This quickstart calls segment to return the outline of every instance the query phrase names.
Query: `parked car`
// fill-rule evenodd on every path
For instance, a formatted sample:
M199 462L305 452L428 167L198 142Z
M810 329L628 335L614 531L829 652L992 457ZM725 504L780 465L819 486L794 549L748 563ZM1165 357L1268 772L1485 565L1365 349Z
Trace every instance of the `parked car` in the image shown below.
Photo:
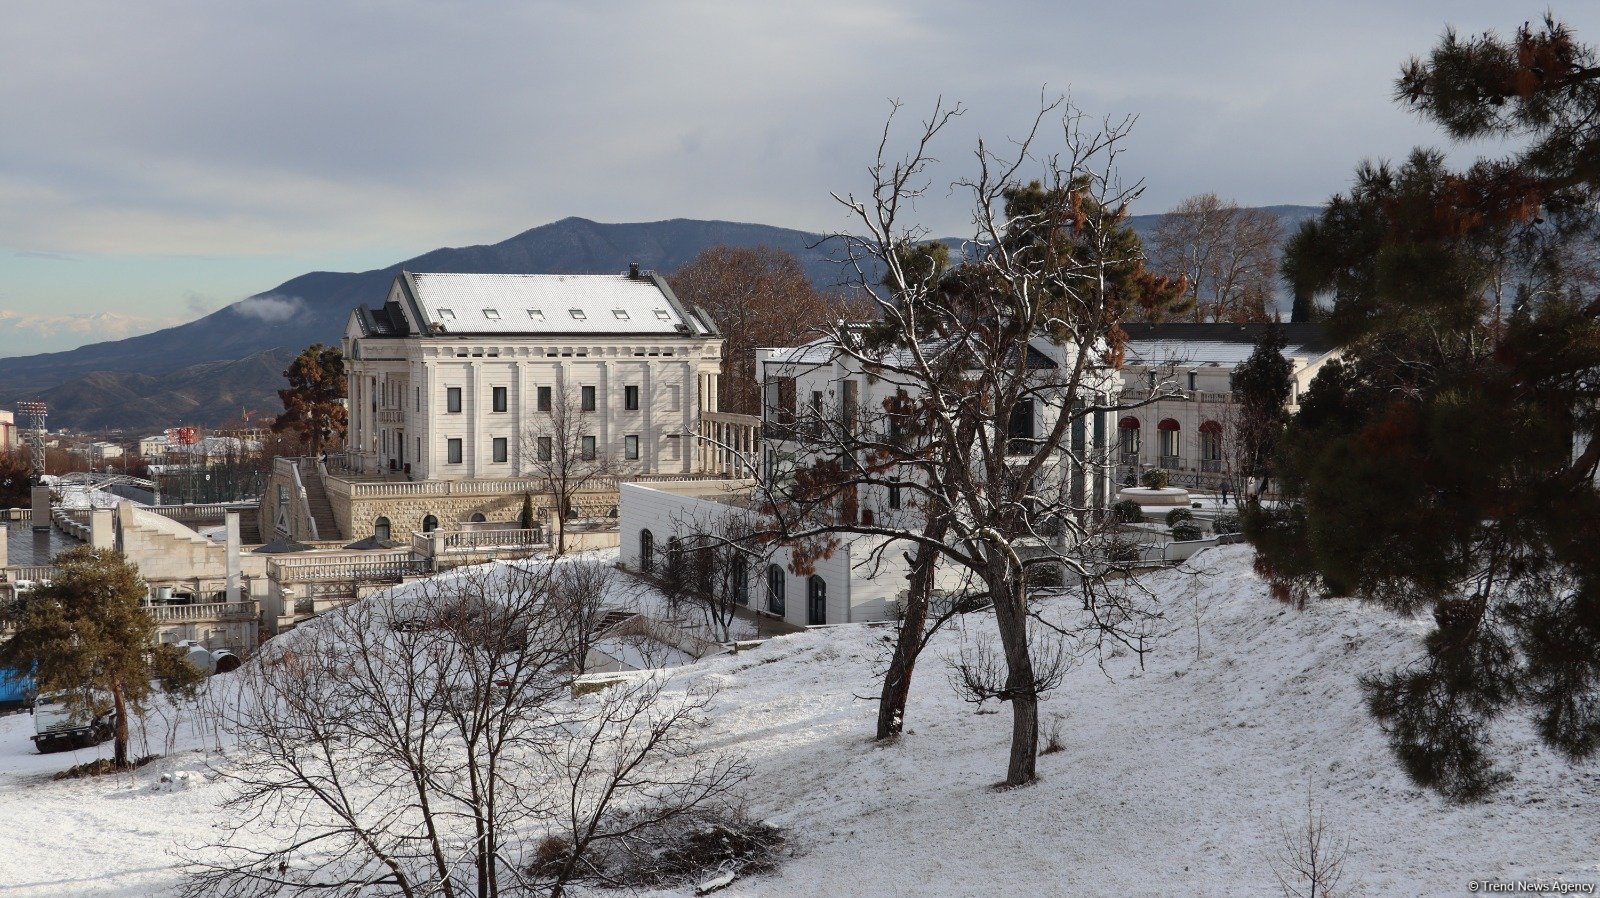
M97 693L72 690L64 690L41 694L34 700L33 713L35 732L32 738L39 752L44 753L99 744L111 738L116 727L116 712L111 707L110 697Z

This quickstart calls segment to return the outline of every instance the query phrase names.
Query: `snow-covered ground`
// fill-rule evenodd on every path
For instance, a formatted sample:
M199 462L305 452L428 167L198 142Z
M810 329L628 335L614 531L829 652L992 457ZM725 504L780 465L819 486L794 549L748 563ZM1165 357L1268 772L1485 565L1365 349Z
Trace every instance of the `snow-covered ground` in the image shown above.
M1350 846L1347 881L1369 895L1466 895L1470 880L1549 878L1600 883L1600 765L1573 767L1533 743L1525 721L1507 721L1498 734L1510 785L1487 803L1457 807L1412 786L1387 754L1382 734L1362 708L1357 676L1415 657L1419 626L1350 602L1322 602L1301 613L1274 602L1251 572L1249 546L1205 552L1190 564L1197 573L1163 572L1145 579L1162 599L1170 632L1140 670L1127 658L1083 666L1047 703L1046 715L1060 715L1065 750L1041 757L1042 782L1019 790L997 791L1009 729L1009 709L979 714L953 694L938 657L954 650L953 636L935 641L907 717L911 733L892 747L871 744L873 676L889 631L871 627L837 627L774 639L751 651L704 661L675 675L683 682L712 681L722 688L707 743L745 753L756 768L749 789L751 811L791 830L799 852L774 875L736 882L721 895L740 896L1163 894L1189 896L1277 895L1270 854L1281 827L1303 819L1309 794ZM32 755L26 716L0 718L0 822L7 831L0 857L0 896L163 896L175 891L174 852L209 837L225 787L203 778L207 763L243 763L245 755L206 756L192 727L181 727L179 745L191 748L127 776L51 783L48 774L97 754Z

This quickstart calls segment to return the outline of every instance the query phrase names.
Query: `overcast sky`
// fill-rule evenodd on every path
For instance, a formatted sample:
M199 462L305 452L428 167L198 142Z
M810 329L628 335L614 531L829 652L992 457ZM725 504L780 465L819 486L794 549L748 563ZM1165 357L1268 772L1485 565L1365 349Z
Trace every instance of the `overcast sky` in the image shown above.
M826 231L846 224L828 191L859 189L890 97L920 114L942 95L971 109L941 149L944 182L961 175L973 137L1015 135L1037 107L1041 90L1068 93L1086 113L1139 116L1123 170L1148 186L1137 212L1161 212L1188 194L1210 191L1246 204L1317 203L1344 187L1360 158L1397 156L1440 137L1389 101L1394 75L1407 56L1427 52L1445 28L1510 31L1544 5L1491 2L1037 2L814 0L807 2L309 2L59 2L7 4L0 34L0 356L59 349L184 321L308 271L376 268L439 246L490 242L571 214L608 222L711 217ZM941 189L919 209L935 232L960 233L966 217ZM1600 42L1600 3L1554 7L1584 41Z

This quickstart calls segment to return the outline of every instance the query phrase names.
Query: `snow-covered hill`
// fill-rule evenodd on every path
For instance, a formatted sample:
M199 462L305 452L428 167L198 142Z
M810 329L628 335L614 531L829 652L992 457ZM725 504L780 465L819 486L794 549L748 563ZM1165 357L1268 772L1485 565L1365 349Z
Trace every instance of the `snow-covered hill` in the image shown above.
M1419 626L1353 603L1323 601L1300 613L1273 601L1251 571L1248 546L1203 553L1190 573L1169 570L1145 579L1163 602L1170 630L1140 671L1129 657L1083 667L1047 702L1046 715L1060 715L1064 750L1041 758L1042 782L1023 789L999 792L1010 713L977 713L952 692L938 656L954 650L954 636L939 639L920 673L908 720L911 733L894 746L872 745L874 670L886 647L886 629L839 627L771 640L756 650L705 662L676 675L684 682L708 679L722 686L709 743L745 752L754 764L750 809L792 831L800 852L775 875L738 882L722 894L738 896L1171 894L1188 896L1277 895L1270 855L1281 828L1303 819L1309 795L1350 843L1347 882L1372 895L1466 895L1469 880L1548 878L1600 882L1600 766L1573 767L1532 743L1526 723L1509 720L1498 735L1511 785L1485 804L1458 807L1413 787L1397 769L1361 703L1358 676L1416 656ZM33 756L25 717L0 718L0 816L7 850L0 853L0 896L160 896L174 891L173 850L207 837L223 787L202 778L206 763L239 763L243 757L180 753L126 777L54 783L46 775L93 754ZM200 736L186 729L179 743L198 747Z

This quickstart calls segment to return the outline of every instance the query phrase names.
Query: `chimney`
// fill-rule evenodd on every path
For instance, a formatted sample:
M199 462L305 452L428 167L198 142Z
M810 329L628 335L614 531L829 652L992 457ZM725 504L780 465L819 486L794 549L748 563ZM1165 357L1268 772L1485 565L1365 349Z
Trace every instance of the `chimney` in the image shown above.
M629 268L628 277L635 280L639 279L640 273L639 264L636 262L631 262Z

